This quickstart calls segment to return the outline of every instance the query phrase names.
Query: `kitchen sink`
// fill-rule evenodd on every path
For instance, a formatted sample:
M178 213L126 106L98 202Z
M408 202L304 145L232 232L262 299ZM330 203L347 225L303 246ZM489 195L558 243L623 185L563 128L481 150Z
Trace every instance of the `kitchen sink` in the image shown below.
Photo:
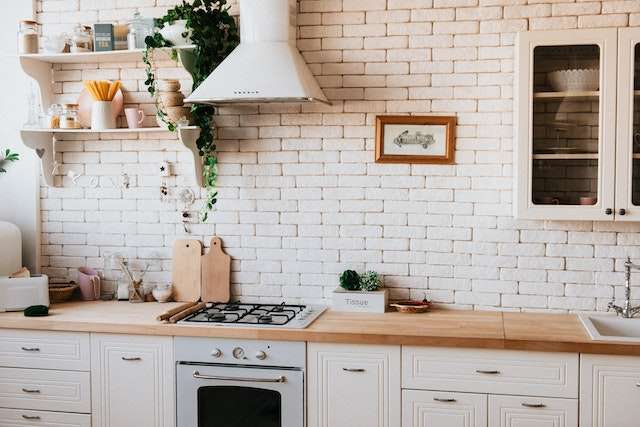
M635 318L629 319L613 316L602 316L580 315L579 318L593 341L599 341L637 342L640 342L640 318Z

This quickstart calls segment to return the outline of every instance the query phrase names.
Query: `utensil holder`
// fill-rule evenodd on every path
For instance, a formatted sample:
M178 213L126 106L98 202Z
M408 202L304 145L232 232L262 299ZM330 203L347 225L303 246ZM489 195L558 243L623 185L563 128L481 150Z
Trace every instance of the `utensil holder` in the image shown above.
M112 102L110 101L94 101L92 105L91 118L91 130L97 130L116 129L116 121L113 115Z

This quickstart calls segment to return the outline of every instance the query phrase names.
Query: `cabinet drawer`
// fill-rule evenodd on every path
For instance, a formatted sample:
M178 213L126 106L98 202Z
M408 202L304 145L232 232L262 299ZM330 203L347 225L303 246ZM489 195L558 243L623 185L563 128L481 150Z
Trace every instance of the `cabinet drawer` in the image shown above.
M9 427L27 426L48 427L91 427L91 416L87 414L79 414L42 411L7 409L0 408L0 426Z
M578 427L578 399L545 398L522 396L489 396L489 426L494 427Z
M402 395L402 427L487 427L487 395L480 394L403 390Z
M90 343L89 334L81 333L55 332L46 332L26 330L0 329L0 366L9 367L88 371L90 367Z
M566 353L538 353L502 350L487 350L444 348L403 347L403 388L435 390L446 390L467 392L578 398L578 355Z
M8 368L0 368L0 407L82 413L90 413L90 372L81 372Z

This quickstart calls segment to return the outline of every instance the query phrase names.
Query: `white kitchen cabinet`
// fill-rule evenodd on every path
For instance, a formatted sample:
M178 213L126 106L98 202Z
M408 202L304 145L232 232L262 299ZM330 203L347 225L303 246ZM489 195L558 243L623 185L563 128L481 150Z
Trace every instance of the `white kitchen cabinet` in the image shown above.
M489 400L489 427L578 427L578 399L545 398L521 396L504 396L490 395Z
M173 353L173 341L171 337L133 336L127 335L91 334L92 413L93 427L174 427L176 422L175 407L175 369Z
M611 220L615 218L616 152L617 29L610 28L557 31L540 31L519 33L517 43L515 142L514 147L514 208L516 217L534 219L579 220ZM567 83L577 79L592 83L580 85ZM586 72L574 70L592 70Z
M44 411L40 411L13 409L6 409L0 408L0 426L7 427L28 427L32 426L43 427L91 427L91 416L87 414L68 413Z
M402 427L487 427L487 395L481 394L426 391L410 390L403 390L402 397Z
M581 355L580 416L580 425L591 427L637 427L640 423L640 357L591 355Z
M308 427L396 427L400 425L401 412L400 363L400 346L330 344L308 343Z

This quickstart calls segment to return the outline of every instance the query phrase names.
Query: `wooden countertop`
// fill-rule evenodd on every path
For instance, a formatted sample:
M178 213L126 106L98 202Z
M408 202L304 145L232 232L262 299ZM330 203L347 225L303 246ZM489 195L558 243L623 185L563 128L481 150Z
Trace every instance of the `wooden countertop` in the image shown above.
M301 330L266 328L207 327L195 325L175 324L165 324L155 320L158 315L178 304L174 303L163 304L153 303L133 304L126 302L73 302L51 306L49 317L24 317L22 312L0 313L0 328L156 335L322 342L365 344L383 344L462 347L615 354L640 355L640 345L592 342L576 315L529 313L507 313L483 311L451 310L436 310L422 314L402 314L394 312L382 314L368 314L327 311L308 328Z

